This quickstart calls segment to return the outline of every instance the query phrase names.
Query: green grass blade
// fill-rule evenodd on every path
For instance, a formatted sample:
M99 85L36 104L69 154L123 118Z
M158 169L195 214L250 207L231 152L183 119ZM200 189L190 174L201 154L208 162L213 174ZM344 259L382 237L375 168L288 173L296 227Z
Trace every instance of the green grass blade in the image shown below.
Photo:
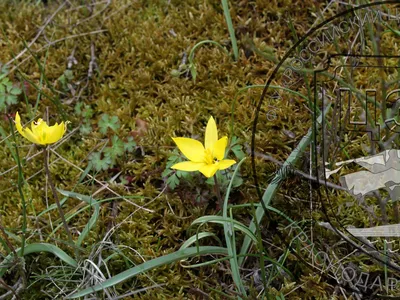
M195 51L198 47L207 43L209 43L217 46L227 53L228 53L226 49L220 44L217 42L210 40L205 40L196 44L191 50L189 54L188 60L189 62L189 69L191 73L193 81L195 82L196 80L197 73L195 64L194 63L194 55Z
M39 217L53 210L57 209L57 205L54 203L52 204L47 208L38 214L38 218ZM61 207L62 207L68 198L63 198L60 202Z
M207 232L201 232L191 237L183 243L181 247L180 246L180 250L183 249L187 248L191 245L195 243L199 240L203 238L209 237L213 237L219 240L217 236L213 233Z
M229 33L230 35L232 46L233 51L235 60L236 62L238 59L239 54L238 51L237 40L235 35L235 31L233 25L230 13L229 8L228 0L221 0L223 8L224 14L225 19L227 24Z
M228 53L226 49L220 44L219 43L212 40L205 40L196 44L191 50L188 57L189 63L193 63L194 61L194 56L195 50L200 46L209 43L217 46L227 53Z
M25 247L23 252L24 256L32 253L45 252L51 253L53 254L69 265L76 268L78 265L76 261L66 253L62 250L56 246L46 243L33 243L35 244L30 244ZM0 265L0 277L3 277L14 257L12 254L9 254L3 261ZM16 252L19 256L22 252L22 248L16 249Z
M233 279L237 287L243 296L247 297L246 291L244 287L240 276L240 272L237 258L235 238L235 233L233 220L232 216L228 219L227 210L230 192L232 188L233 181L236 176L239 169L241 165L245 160L247 158L243 158L238 164L233 174L227 189L224 201L223 208L223 218L230 221L226 222L223 222L224 231L225 239L227 246L229 256L231 256L230 263L232 274Z
M153 269L160 266L182 260L186 259L190 257L200 255L215 254L228 255L227 249L222 247L208 246L202 246L198 248L198 250L194 247L183 249L167 255L153 259L144 263L127 270L112 277L108 279L103 282L92 287L87 288L81 291L67 297L67 299L71 299L75 298L82 297L91 293L98 291L114 286L131 278L137 275Z
M100 207L99 203L90 196L88 196L68 191L58 189L59 192L65 196L74 198L80 200L81 200L94 207L94 211L93 214L84 228L79 237L76 243L77 246L80 246L82 242L86 237L89 233L91 229L96 223L100 213Z
M193 221L191 225L207 223L207 222L219 224L223 225L227 223L231 224L232 221L233 225L233 228L242 232L252 240L252 241L257 242L257 238L253 232L246 226L240 222L236 220L229 218L230 217L225 218L221 216L217 216L211 215L209 216L203 216Z
M97 203L93 202L83 207L77 211L72 213L69 213L65 215L67 222L68 222L73 218L78 215L82 212L88 209L89 209L96 204L100 204L102 203L120 199L122 199L122 197L118 196L120 197L113 197L100 200L96 202ZM56 233L63 225L62 226L61 220L58 220L59 225L56 226L53 230L48 236L49 237L50 237ZM124 198L142 199L144 197L140 196L133 195L131 196L125 196ZM68 199L68 197L66 197L62 200L64 201ZM53 209L56 208L55 206Z

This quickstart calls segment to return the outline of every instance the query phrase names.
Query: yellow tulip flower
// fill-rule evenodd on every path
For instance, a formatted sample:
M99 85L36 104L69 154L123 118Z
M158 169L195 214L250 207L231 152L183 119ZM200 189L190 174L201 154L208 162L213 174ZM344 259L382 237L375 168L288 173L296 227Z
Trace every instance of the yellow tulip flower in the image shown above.
M189 138L178 137L173 139L179 149L189 161L182 162L175 164L170 168L183 171L199 171L208 178L213 176L217 171L226 169L237 162L233 160L225 160L224 157L228 139L226 136L218 140L218 133L216 124L214 118L210 117L206 127L205 138L205 146L199 141Z
M17 130L20 134L31 142L37 144L41 145L45 145L52 144L60 140L66 131L66 125L63 121L59 124L57 123L52 126L48 126L46 122L41 118L37 121L31 123L31 129L27 128L23 128L21 124L21 119L17 111L15 118L15 122Z

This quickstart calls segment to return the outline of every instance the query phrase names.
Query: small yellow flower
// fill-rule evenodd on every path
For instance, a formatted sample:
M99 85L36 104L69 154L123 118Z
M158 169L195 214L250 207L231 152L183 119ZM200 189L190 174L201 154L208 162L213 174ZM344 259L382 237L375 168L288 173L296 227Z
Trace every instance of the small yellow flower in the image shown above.
M40 119L37 121L31 123L31 129L27 128L23 128L21 124L21 119L17 111L15 118L15 122L17 130L20 134L31 142L37 144L41 145L45 145L52 144L60 140L66 131L66 125L63 121L59 124L57 123L52 126L48 126L44 120Z
M215 121L213 117L210 117L206 127L205 138L205 146L199 141L189 138L172 138L180 150L189 161L182 162L175 164L170 168L183 171L199 171L208 178L213 176L218 170L225 170L237 162L233 160L225 160L224 157L228 139L226 136L218 140L218 133Z

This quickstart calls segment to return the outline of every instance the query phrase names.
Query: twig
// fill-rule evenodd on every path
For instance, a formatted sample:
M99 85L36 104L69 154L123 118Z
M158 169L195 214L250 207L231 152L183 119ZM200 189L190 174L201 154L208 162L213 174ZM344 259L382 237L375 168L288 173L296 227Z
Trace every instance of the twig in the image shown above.
M5 283L5 282L1 277L0 280L0 284L5 287L4 288L8 290L8 292L0 296L0 300L7 299L8 297L9 296L13 294L16 299L20 299L16 290L15 290L17 285L17 289L21 279L20 277L16 284L12 287Z
M72 27L75 27L96 17L106 10L111 3L111 0L107 0L107 1L100 2L102 5L102 3L106 3L105 7L99 11L94 14L92 14L93 13L93 9L94 8L90 7L95 5L86 5L86 9L87 7L91 12L91 13L92 15L87 18L83 19L72 25Z
M3 236L4 240L7 245L7 246L11 251L11 253L12 251L14 255L17 259L18 256L14 247L11 243L4 228L0 222L0 230Z
M95 55L95 51L94 44L92 41L91 46L91 59L89 63L88 76L90 78L92 78L94 69L97 71L98 71L98 65L96 61L97 59Z
M58 43L66 40L93 34L95 34L109 31L107 30L104 29L100 30L95 30L95 31L78 34L71 35L64 38L61 38L45 45L39 49L35 51L35 53L39 53L41 51ZM17 65L10 70L9 73L11 73L15 71L18 67L26 61L30 59L33 56L29 56L23 60ZM9 62L11 63L13 60Z
M102 186L102 189L106 189L112 193L117 196L140 209L144 210L148 212L154 212L153 210L149 209L148 209L133 202L125 198L110 188L109 189L108 184L104 184L98 180L93 176L89 174L85 175L97 183ZM77 169L82 173L86 172L78 166L74 164L67 160L55 151L53 149L49 149L62 160L68 164L71 165Z
M73 65L77 65L78 63L78 62L75 57L74 55L75 53L76 47L76 45L72 51L71 55L67 57L67 69L71 69Z

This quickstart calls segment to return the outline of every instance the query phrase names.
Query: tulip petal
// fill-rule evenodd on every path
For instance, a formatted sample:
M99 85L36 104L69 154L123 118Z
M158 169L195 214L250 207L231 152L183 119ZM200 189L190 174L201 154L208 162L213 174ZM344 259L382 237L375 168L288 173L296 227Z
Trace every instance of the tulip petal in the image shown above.
M21 120L18 112L16 113L15 122L17 130L20 134L31 142L36 144L40 144L38 140L34 135L31 130L27 128L25 129L23 128L21 124Z
M31 125L31 129L33 134L39 142L41 144L46 144L45 139L46 141L46 136L48 128L48 126L44 120L40 119L36 122L32 122Z
M219 163L214 163L216 164L211 164L205 165L199 169L199 170L202 174L208 178L212 177L218 170L219 166Z
M22 135L23 129L21 123L21 119L18 112L17 111L15 118L15 124L18 132Z
M45 142L47 143L45 144L51 144L56 142L61 139L64 134L66 130L66 127L63 121L61 124L56 123L55 125L51 126L47 129L46 138Z
M201 142L198 141L190 138L186 138L180 137L182 138L172 138L180 150L186 158L193 162L199 162L199 163L204 161L204 154L205 150L204 147Z
M211 116L208 122L206 127L205 138L205 148L208 149L213 149L215 143L217 142L218 138L218 133L216 123L213 117Z
M224 158L225 154L225 150L228 142L228 138L225 136L217 141L214 145L213 152L213 157L218 158L216 159L221 160Z
M25 128L21 133L21 135L27 139L31 142L37 144L44 145L44 143L36 136L35 136L29 128Z
M22 131L21 119L18 112L17 112L15 117L15 121L16 127L19 133L20 132Z
M185 162L181 162L176 164L170 167L173 169L184 171L197 171L206 164L203 163L187 161Z
M228 168L237 162L234 160L223 160L219 162L219 170L223 170Z

